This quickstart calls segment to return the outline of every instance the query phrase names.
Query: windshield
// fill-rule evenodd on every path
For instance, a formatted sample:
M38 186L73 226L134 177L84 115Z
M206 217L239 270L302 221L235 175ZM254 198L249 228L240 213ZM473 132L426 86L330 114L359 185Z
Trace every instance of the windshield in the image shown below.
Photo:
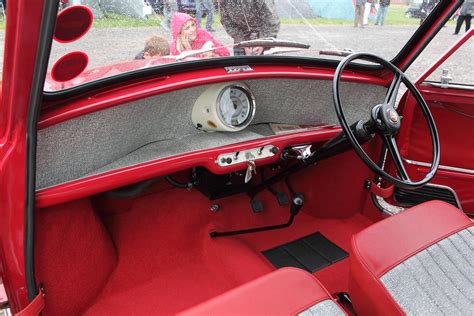
M78 6L86 6L93 15L92 26L83 37L69 41L54 41L49 66L49 72L45 86L46 91L57 91L144 68L206 59L248 55L261 56L277 55L339 59L353 51L371 52L390 60L399 52L438 2L433 0L408 1L370 0L192 0L61 0L59 15ZM82 14L70 14L66 17L69 32L74 33L74 27L79 24ZM74 52L86 53L81 55Z

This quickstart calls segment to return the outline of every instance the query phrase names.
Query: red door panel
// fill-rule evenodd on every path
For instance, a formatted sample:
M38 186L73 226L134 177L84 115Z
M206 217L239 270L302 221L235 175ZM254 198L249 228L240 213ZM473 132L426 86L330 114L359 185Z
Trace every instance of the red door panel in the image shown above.
M439 133L441 148L441 157L440 164L442 165L474 170L474 91L467 91L457 92L440 88L429 88L420 90L428 104L435 121ZM432 158L431 153L431 147L429 131L423 115L417 106L413 111L412 126L409 138L410 145L406 158L412 160L430 162Z
M474 214L474 90L458 90L424 86L419 89L426 101L434 118L439 133L441 154L440 167L435 177L430 183L447 186L454 190L465 213ZM425 164L432 162L432 148L427 124L418 106L414 104L413 98L407 98L404 114L409 117L411 128L408 135L402 139L406 142L403 147L404 156L407 160L407 171L413 179L424 177L428 169Z

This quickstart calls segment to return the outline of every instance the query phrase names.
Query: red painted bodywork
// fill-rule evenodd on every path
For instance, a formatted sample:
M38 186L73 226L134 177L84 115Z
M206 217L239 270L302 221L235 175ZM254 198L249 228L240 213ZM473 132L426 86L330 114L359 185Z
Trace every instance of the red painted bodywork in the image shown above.
M24 264L24 229L26 161L26 124L31 87L36 55L43 5L43 1L16 0L18 1L8 1L5 40L4 62L2 84L2 95L0 111L0 188L0 219L0 252L3 262L3 280L14 312L27 304Z
M2 262L0 271L13 311L19 311L27 305L24 265L24 228L26 160L26 123L36 55L44 0L17 0L8 2L0 116L0 204L0 258ZM283 66L279 67L263 66L254 66L254 73L229 75L220 66L212 69L189 71L141 81L125 81L110 88L85 93L72 99L49 102L45 102L39 128L43 128L81 115L140 98L191 86L229 80L284 77L291 78L299 78L332 79L333 70L313 67ZM169 158L69 183L40 191L37 196L39 205L50 205L74 199L129 183L129 177L133 174L135 181L183 169L197 164L206 165L213 171L222 173L227 170L216 170L213 160L221 152L245 147L252 145L259 146L272 143L280 147L295 143L319 142L327 139L339 130L332 128L325 128L319 131L304 132L289 136L282 136L188 154ZM391 79L380 74L347 73L343 79L376 84L386 84ZM430 36L435 28L434 24L420 41L416 49L402 59L398 66L402 68ZM448 10L456 4L454 0L443 14L448 14ZM104 76L98 71L97 78Z
M65 82L70 80L80 75L84 71L88 64L89 59L87 54L83 52L70 52L59 59L55 63L52 68L51 72L51 76L55 81L60 82Z
M76 41L83 37L89 31L92 26L93 19L93 15L92 11L89 7L85 6L74 5L67 8L63 10L59 13L57 17L55 30L53 38L56 41L60 43L68 43Z
M53 77L47 74L45 88L46 91L56 91L71 88L89 82L94 81L140 69L172 63L176 61L174 57L167 58L166 56L158 59L140 60L135 60L118 64L101 67L84 71L85 72L73 79L63 83L55 81Z

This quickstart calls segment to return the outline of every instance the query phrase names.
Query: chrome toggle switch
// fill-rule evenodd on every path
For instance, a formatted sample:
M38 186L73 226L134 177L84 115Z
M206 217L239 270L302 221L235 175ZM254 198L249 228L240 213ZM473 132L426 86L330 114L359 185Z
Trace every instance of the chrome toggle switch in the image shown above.
M248 183L251 179L254 173L255 174L256 174L256 170L255 157L252 153L248 152L247 152L245 156L247 163L247 168L244 181L246 183Z

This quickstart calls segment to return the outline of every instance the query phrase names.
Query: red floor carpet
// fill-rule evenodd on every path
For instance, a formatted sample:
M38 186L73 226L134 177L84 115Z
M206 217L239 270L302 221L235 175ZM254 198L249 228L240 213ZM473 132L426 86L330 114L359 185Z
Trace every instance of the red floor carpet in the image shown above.
M105 222L111 234L118 253L118 264L101 293L86 312L86 315L169 315L181 311L269 272L275 269L259 252L318 231L342 248L349 252L350 237L372 223L358 213L346 219L319 219L307 214L309 210L304 211L297 216L292 226L285 229L239 236L210 239L207 234L212 230L230 230L247 228L256 226L283 223L289 218L289 207L279 207L274 198L266 193L262 194L265 210L262 214L253 214L250 209L248 199L241 195L232 197L219 201L220 209L216 214L209 211L212 203L198 192L175 189L145 196L136 201L131 210L125 213L106 216ZM331 293L338 291L347 291L348 275L348 258L315 273Z

